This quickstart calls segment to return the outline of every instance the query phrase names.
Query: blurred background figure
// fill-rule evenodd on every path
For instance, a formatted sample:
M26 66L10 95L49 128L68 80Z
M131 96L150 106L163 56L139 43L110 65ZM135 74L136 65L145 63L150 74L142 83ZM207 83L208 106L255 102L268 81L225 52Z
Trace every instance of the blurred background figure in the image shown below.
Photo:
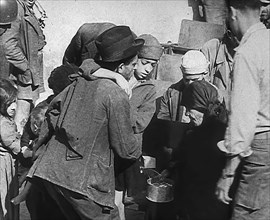
M225 0L189 0L188 2L190 7L192 7L193 13L193 20L200 21L204 21L209 23L218 24L222 25L225 24L227 11L226 2Z
M218 88L221 99L225 104L228 110L231 89L232 85L232 74L233 58L235 53L235 49L239 44L239 42L228 27L222 39L215 38L208 41L202 46L201 51L205 56L210 63L208 71L207 80L213 84Z

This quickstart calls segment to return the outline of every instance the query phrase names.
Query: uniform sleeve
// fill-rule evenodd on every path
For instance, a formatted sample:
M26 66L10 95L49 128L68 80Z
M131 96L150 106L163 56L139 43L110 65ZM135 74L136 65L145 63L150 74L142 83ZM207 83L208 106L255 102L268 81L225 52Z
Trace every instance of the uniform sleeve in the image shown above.
M257 66L253 59L246 54L241 54L237 53L234 59L235 63L233 75L233 87L231 97L231 101L230 105L231 113L229 117L229 124L226 132L225 141L225 145L228 150L229 154L234 155L244 153L250 150L250 145L254 137L257 120L257 113L259 112L260 102L260 96L259 79Z
M141 154L141 149L138 141L134 134L131 124L130 113L130 106L127 95L123 90L115 90L110 92L109 96L108 111L108 125L109 131L110 143L112 147L121 158L130 159L138 159Z
M133 129L135 134L142 133L146 128L150 122L156 110L156 106L155 102L156 98L156 91L154 85L152 88L147 94L141 106L139 106L139 108L134 109L133 107L132 110L132 121Z
M20 151L20 136L17 130L15 122L10 120L4 120L6 119L2 120L1 119L1 123L0 132L1 138L0 138L4 148L8 149L14 153L14 154L18 154Z

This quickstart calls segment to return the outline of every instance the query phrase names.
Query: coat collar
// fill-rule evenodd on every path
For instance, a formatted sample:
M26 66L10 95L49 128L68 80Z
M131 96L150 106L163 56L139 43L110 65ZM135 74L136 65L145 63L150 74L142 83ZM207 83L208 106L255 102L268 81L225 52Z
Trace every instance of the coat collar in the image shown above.
M39 27L39 22L33 11L23 2L21 0L21 4L23 8L24 12L24 18L29 24L30 22L30 24L39 35L42 35L42 31L40 25Z
M237 51L240 47L241 48L242 45L245 44L252 34L260 30L262 30L266 29L265 25L261 22L259 22L255 24L250 27L243 36L238 47L236 49Z

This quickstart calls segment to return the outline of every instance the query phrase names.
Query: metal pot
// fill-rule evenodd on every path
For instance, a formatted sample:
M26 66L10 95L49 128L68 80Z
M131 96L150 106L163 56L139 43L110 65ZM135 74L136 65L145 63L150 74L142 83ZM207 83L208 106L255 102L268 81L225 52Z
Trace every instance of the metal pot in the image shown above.
M161 177L161 175L160 174L155 177L147 179L147 191L146 198L151 201L153 202L160 203L165 203L173 201L174 197L174 181L166 178L165 179Z

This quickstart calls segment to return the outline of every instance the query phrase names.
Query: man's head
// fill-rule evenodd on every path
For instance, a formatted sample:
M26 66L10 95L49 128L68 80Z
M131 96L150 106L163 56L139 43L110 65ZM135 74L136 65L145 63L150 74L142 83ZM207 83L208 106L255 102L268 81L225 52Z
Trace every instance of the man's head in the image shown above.
M139 50L140 50L144 43L144 39L134 39L134 36L128 26L117 26L111 28L107 30L97 37L95 42L99 53L101 57L101 62L99 62L101 66L114 71L120 74L125 78L129 80L133 74L138 60L137 54Z
M238 40L242 40L241 39L244 34L248 29L251 26L259 21L260 8L261 4L260 0L227 0L228 5L229 9L228 19L229 25L232 31L238 39Z
M203 53L197 50L191 50L187 52L186 53L186 54L182 56L181 71L182 69L184 83L187 85L190 84L195 81L203 79L205 74L207 74L208 70L209 63Z
M140 80L145 79L147 78L154 68L159 60L163 52L163 49L159 42L156 38L149 34L143 34L138 37L139 39L143 39L145 42L143 46L140 50L138 54L138 63L135 72L135 77Z
M232 31L229 24L228 19L226 21L226 31L224 35L223 34L223 38L222 40L225 45L226 45L229 50L229 52L233 52L234 50L234 48L238 47L240 42L239 41ZM234 53L230 55L232 55L233 58Z

